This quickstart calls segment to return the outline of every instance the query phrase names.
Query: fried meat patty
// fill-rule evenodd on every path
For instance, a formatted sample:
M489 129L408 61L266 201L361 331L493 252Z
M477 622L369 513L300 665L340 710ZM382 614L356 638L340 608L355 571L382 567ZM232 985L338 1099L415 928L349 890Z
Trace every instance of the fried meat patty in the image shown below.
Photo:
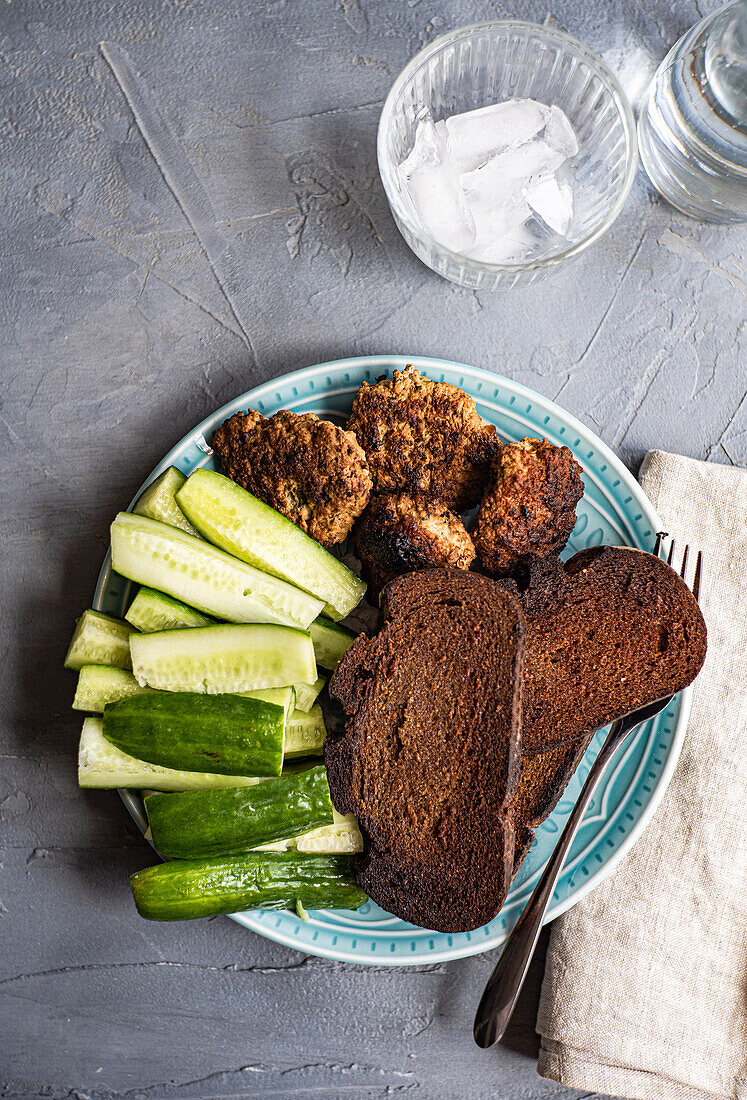
M471 535L484 568L494 574L507 574L521 561L537 560L561 552L575 524L575 508L583 493L580 467L566 446L557 447L546 440L525 438L520 441L504 445L494 459L490 482L480 505Z
M354 529L354 539L364 577L369 583L372 594L376 594L395 576L428 568L446 566L468 570L475 557L475 549L471 538L458 516L443 505L420 496L407 494L387 494L373 497Z
M282 410L266 420L258 411L250 410L246 413L237 413L220 426L213 441L213 448L220 458L224 473L264 502L279 511L322 545L331 546L344 540L367 503L372 485L365 455L354 434L310 413L300 415Z
M394 370L393 377L370 385L364 382L354 400L348 429L354 432L367 457L376 493L404 492L415 493L439 501L455 512L461 512L479 501L492 459L500 446L494 426L486 424L477 413L473 399L455 386L427 378L411 365L403 371Z

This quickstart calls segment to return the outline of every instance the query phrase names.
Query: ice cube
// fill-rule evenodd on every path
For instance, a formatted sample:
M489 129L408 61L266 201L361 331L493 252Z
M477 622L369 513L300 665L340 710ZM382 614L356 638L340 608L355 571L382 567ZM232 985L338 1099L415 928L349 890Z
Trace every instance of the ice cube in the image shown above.
M526 230L527 217L532 213L524 202L509 210L504 209L485 212L483 218L479 219L476 240L469 253L471 257L491 262L509 262L507 257L512 256L529 246Z
M470 254L471 258L487 263L503 264L520 263L526 261L537 246L537 237L531 232L526 224L516 226L503 236L479 245L475 245Z
M501 157L495 157L479 169L461 176L460 181L464 189L465 197L476 226L475 244L482 256L485 248L502 241L514 231L519 229L531 212L524 199L522 183L496 168L496 163ZM474 250L469 255L475 256Z
M413 150L399 167L400 179L413 213L424 229L438 242L454 251L465 252L475 241L475 225L453 166L446 155L443 138L431 119L423 119L418 123Z
M559 184L554 174L579 147L569 120L561 110L529 100L512 100L434 122L428 115L419 120L412 151L398 169L403 195L416 221L440 244L484 262L509 264L522 262L557 248L568 230L573 215L573 193L568 183Z
M494 156L517 144L531 140L550 120L551 111L547 106L529 99L514 99L455 115L436 125L441 128L446 140L446 149L458 172L462 173L472 171Z
M430 117L424 117L419 119L416 129L413 147L406 159L399 165L399 170L403 177L407 177L424 163L439 164L444 158L444 142L436 126Z
M559 184L553 176L531 182L526 192L526 201L535 212L552 230L562 235L566 235L573 213L573 196L571 188L568 184Z
M460 175L459 181L470 207L481 207L515 200L521 196L522 189L521 180L514 175L506 172L502 160L504 153L488 160L484 165L470 172Z
M551 176L564 162L566 157L550 147L546 141L541 138L536 137L527 142L501 153L491 161L491 171L497 176L502 175L506 178L528 182L531 176Z
M558 106L554 105L549 109L549 118L545 128L544 139L548 146L566 159L575 156L578 152L579 147L577 138L572 126L564 112Z

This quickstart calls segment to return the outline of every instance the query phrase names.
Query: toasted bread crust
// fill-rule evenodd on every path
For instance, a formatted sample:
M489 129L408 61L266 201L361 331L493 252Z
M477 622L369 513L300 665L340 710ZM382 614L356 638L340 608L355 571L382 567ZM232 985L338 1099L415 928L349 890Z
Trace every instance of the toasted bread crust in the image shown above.
M490 921L503 903L512 872L514 839L510 805L518 777L520 688L525 623L516 599L483 577L479 587L464 586L465 573L447 568L398 577L385 591L395 588L394 601L386 596L386 625L376 637L356 639L330 681L330 693L340 701L347 718L345 734L327 737L325 755L332 799L339 812L357 814L367 844L363 854L352 859L356 878L376 902L404 920L441 931L469 930Z
M515 829L515 843L513 861L512 879L514 878L528 854L532 846L534 839L534 833L530 828L520 826Z

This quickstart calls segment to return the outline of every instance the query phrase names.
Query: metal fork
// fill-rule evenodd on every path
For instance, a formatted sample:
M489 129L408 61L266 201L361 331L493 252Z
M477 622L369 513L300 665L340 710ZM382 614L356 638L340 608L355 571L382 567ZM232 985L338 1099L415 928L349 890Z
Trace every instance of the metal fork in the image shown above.
M503 1036L520 994L555 885L586 809L610 760L632 731L661 712L670 703L673 695L655 701L615 721L593 765L557 845L516 925L512 931L484 991L476 1013L473 1034L478 1047L489 1048ZM702 553L698 552L692 590L696 600L699 595L702 567ZM679 575L685 580L689 549L686 545ZM658 533L653 553L658 557L665 533ZM674 540L672 540L667 560L670 567L674 559Z

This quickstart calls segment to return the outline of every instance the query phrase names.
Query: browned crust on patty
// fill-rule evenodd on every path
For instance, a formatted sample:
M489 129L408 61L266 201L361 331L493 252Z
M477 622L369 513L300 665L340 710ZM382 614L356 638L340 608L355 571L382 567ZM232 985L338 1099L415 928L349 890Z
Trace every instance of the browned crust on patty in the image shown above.
M300 415L282 410L268 419L253 410L235 415L221 425L214 437L213 448L220 458L224 474L291 520L322 545L330 546L343 541L368 502L372 483L365 456L354 435L310 413Z
M519 562L545 558L557 554L565 545L575 525L575 508L583 493L580 467L566 446L558 447L545 440L525 438L520 441L503 445L493 461L490 483L481 501L472 534L479 556L486 570L498 574L509 573Z
M494 426L485 423L477 413L474 400L460 389L445 382L434 382L409 364L404 371L394 370L393 377L371 385L364 383L355 397L348 428L355 433L366 454L376 493L404 492L420 494L440 501L455 512L460 512L478 503L492 460L500 445Z
M373 497L354 529L355 548L362 565L362 574L369 584L369 593L375 595L396 575L442 566L468 570L475 557L475 547L460 518L443 505L418 495L402 494L386 494Z

